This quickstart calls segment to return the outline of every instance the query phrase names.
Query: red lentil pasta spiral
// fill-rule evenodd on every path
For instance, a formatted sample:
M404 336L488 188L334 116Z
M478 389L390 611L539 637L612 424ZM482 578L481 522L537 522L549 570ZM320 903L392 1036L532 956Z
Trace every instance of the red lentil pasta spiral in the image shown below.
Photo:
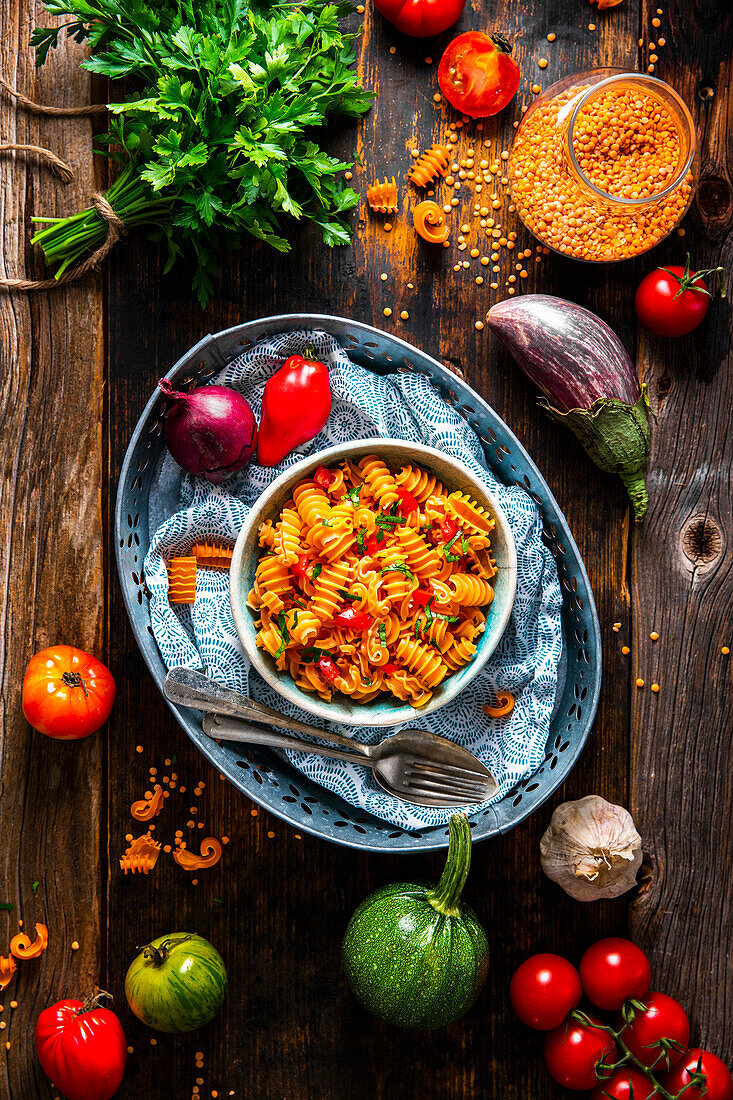
M299 482L277 518L261 524L258 537L262 552L247 603L256 617L256 643L299 688L330 702L336 692L364 704L381 697L423 707L442 682L473 659L485 622L484 609L493 601L492 580L496 572L489 542L494 520L465 493L449 492L431 472L412 464L393 471L379 455L371 454L357 462L346 460L327 470L329 485L319 470L319 484L310 478Z

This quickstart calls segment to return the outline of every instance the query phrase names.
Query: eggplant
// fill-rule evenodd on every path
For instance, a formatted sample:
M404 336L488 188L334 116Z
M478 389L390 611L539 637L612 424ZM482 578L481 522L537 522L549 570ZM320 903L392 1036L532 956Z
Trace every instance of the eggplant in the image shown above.
M572 430L594 462L602 469L619 475L630 497L636 521L640 521L647 511L648 497L643 472L648 460L650 444L649 402L645 385L640 383L631 359L613 330L593 313L569 301L546 295L525 295L499 302L489 310L488 324L506 346L521 369L544 394L546 400L540 402L551 416Z

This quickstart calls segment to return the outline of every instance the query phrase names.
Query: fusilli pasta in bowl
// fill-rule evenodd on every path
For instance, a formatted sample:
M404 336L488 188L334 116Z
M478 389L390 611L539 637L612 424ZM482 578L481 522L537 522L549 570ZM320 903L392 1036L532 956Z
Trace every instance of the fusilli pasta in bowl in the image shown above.
M232 613L239 638L252 665L277 692L306 711L331 721L356 725L387 726L401 724L449 703L481 669L497 645L508 621L516 589L516 551L507 518L485 485L458 460L430 447L393 439L369 439L336 446L300 461L273 481L253 508L235 546L230 575Z

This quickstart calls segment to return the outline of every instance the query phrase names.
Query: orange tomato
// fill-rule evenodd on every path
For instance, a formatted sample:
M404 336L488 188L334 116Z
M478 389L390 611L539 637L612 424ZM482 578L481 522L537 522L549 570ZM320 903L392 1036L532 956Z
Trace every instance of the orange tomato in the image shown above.
M115 682L107 667L88 653L69 645L57 645L40 651L30 660L23 682L22 704L25 717L36 730L56 739L78 739L88 736L100 728L108 719L116 694Z

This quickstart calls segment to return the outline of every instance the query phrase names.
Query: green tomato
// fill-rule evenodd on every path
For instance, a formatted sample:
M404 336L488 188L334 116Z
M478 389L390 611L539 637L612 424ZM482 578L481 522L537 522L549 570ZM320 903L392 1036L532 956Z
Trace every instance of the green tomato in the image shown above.
M227 976L223 960L211 943L199 935L180 932L157 938L141 951L128 970L125 983L126 996L132 1012L148 1026L162 1032L179 1033L198 1029L213 1019L221 1007L226 990Z

